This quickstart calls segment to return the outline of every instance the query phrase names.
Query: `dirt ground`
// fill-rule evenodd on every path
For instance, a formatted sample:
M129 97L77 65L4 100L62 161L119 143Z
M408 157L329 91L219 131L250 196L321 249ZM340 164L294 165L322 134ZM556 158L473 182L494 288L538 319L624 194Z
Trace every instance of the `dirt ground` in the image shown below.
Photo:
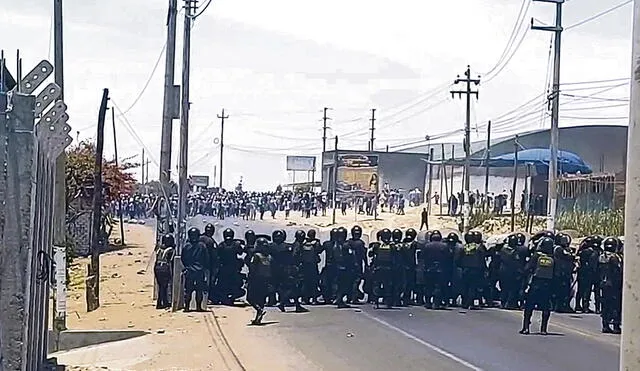
M229 371L241 370L240 363L248 370L314 370L301 354L291 353L274 345L281 342L257 328L247 326L253 314L250 308L229 308L217 307L206 313L172 313L166 310L156 310L152 299L153 277L151 263L155 232L149 227L140 225L127 225L125 233L126 247L103 254L101 258L100 309L90 313L86 312L84 289L84 274L88 263L88 259L77 259L72 266L71 280L68 292L68 312L67 325L69 329L131 329L149 331L149 335L134 339L84 348L55 354L59 363L69 365L71 370L204 370Z

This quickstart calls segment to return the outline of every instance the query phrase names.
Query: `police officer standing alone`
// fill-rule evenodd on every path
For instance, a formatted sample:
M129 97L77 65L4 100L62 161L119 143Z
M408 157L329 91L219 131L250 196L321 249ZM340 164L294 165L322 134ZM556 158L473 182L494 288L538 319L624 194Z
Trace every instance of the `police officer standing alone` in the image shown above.
M205 311L206 309L202 307L203 293L205 289L205 269L208 263L208 258L206 248L200 240L201 234L198 228L193 227L188 230L187 234L188 240L183 249L181 259L184 269L185 286L184 311L189 312L193 292L195 291L196 311Z
M530 333L530 327L532 315L535 308L542 311L542 318L540 332L543 335L547 335L548 324L551 314L553 287L554 289L554 278L558 276L554 274L555 264L553 256L554 252L554 240L548 237L543 237L538 241L536 251L527 264L525 270L528 274L527 286L525 290L524 301L523 325L520 334L526 335Z
M602 295L602 307L601 316L603 333L612 333L621 334L622 291L623 271L622 272L623 263L621 254L619 254L621 242L615 237L607 237L602 243L604 251L600 256L600 284Z

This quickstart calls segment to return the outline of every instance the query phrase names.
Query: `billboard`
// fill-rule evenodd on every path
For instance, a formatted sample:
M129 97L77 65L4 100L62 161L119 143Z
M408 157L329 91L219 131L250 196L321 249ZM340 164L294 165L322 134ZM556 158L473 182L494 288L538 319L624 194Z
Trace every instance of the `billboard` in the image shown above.
M336 197L340 200L350 200L356 197L372 197L376 195L379 186L378 165L379 158L377 155L355 154L350 153L338 155L338 165L337 178Z
M316 158L313 156L286 156L287 167L287 171L315 171L315 166Z
M209 176L192 175L191 177L190 175L190 181L192 186L206 188L209 186Z

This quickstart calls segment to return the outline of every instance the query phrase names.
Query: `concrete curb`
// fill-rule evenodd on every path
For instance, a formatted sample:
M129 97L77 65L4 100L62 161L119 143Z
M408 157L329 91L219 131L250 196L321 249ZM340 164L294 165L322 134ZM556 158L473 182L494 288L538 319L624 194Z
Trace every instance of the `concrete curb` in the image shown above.
M130 339L146 335L151 332L136 330L68 330L57 334L53 331L49 331L48 352L50 353L69 350L94 345Z

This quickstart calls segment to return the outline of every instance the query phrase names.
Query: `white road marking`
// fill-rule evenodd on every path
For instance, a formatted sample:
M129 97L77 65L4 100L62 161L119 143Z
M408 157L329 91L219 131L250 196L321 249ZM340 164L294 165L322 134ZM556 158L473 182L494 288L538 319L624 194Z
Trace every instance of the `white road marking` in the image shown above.
M453 354L437 346L427 342L397 327L383 320L363 311L361 313L370 319L377 322L382 325L390 329L395 331L408 338L432 350L447 358L456 362L474 371L485 371L485 370L469 362L464 360Z

